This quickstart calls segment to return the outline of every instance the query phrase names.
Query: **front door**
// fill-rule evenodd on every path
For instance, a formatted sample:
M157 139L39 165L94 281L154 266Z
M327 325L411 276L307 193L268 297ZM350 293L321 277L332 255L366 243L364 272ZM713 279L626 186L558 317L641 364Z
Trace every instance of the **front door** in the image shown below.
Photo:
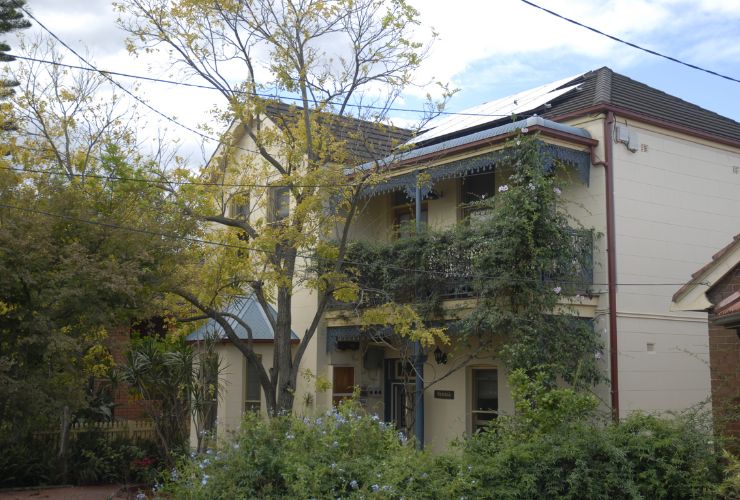
M398 359L385 360L384 368L385 388L385 421L394 424L397 429L402 430L408 433L413 429L414 421L414 397L415 385L413 381L413 372L409 363Z

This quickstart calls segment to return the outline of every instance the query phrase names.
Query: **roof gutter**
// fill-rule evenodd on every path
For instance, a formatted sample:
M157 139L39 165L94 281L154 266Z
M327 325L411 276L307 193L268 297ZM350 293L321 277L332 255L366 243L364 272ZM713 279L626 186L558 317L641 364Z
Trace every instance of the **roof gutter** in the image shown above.
M427 154L422 155L397 162L395 168L423 165L433 161L438 160L457 154L462 154L471 151L475 151L487 146L494 146L498 144L502 144L511 139L516 137L520 130L517 130L494 137L481 140ZM597 140L576 135L561 131L554 130L538 125L526 127L526 134L536 132L544 136L569 142L592 148L599 143Z
M609 104L602 104L604 103L583 108L572 112L554 116L548 119L555 121L560 121L598 113L609 113L616 114L622 117L638 121L695 137L717 143L737 148L740 148L740 140L738 140L702 131L689 127L679 125L669 121L619 107Z
M602 165L605 169L605 178L607 258L608 285L609 333L611 404L612 418L617 423L620 417L619 398L618 336L617 322L616 285L617 277L614 188L613 157L613 143L612 132L615 121L614 113L608 110L604 124L604 160L595 161L594 147L591 148L592 162L593 166Z

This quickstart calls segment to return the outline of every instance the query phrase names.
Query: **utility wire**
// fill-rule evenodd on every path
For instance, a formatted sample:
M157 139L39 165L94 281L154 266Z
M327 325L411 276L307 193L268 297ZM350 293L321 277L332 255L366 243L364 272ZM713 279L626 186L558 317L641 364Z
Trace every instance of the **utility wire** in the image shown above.
M172 117L155 108L113 79L110 75L96 67L76 51L42 23L26 9L23 7L18 7L20 9L46 31L51 36L58 42L83 62L89 66L89 70L97 72L109 81L115 86L156 114L162 117L168 121L206 140L215 142L220 145L231 146L244 151L257 154L262 154L258 151L250 150L237 145L231 145L211 136L203 133L178 121Z
M528 0L519 0L532 7L536 8L556 17L610 39L655 56L663 58L678 64L722 78L736 83L740 83L740 79L735 78L724 74L689 63L679 59L644 47L609 34L570 18L536 4Z
M132 232L173 239L205 244L239 249L261 251L258 249L252 249L244 246L178 235L169 233L165 233L115 224L101 221L95 221L71 216L63 214L54 213L41 210L4 204L0 203L0 208L4 208L71 221L76 222Z
M109 181L135 182L160 186L167 185L185 186L189 185L194 186L233 188L276 188L281 187L304 188L325 188L354 187L365 185L370 188L376 185L364 182L350 183L312 184L283 183L255 184L209 182L160 180L131 177L118 176L87 173L73 173L57 171L28 168L14 167L6 167L0 166L0 170L10 171L20 173L27 173L66 177L87 178ZM491 171L483 171L468 174L466 178L486 175L491 173ZM25 148L21 146L16 146L29 151L41 152L30 148ZM93 157L99 161L104 162L101 158ZM382 186L382 182L378 185Z
M170 233L165 233L111 223L86 219L40 210L0 203L0 208L4 208L19 211L93 225L173 239L243 250L259 252L272 255L271 251L239 245L178 235ZM436 275L447 277L454 276L467 279L498 279L502 276L488 275L473 275L465 273L461 273L423 269L409 268L391 265L377 265L373 263L356 261L345 259L344 263L352 265L378 267L390 270L421 274ZM618 283L617 286L682 286L688 283ZM308 259L316 257L313 253L299 252L298 256ZM530 283L537 280L521 279L512 278L512 282ZM580 281L559 281L558 284L584 284ZM607 286L603 283L590 283L591 286ZM708 286L708 283L702 282L697 284Z
M25 56L13 55L17 59L41 63L78 70L87 71L158 83L174 85L195 88L214 91L219 91L215 87L208 85L191 83L119 72L92 68ZM235 89L232 91L237 94L246 95L270 99L270 98L283 100L302 101L304 98L293 96L246 91ZM428 110L407 108L374 106L348 103L347 106L363 109L370 109L409 113L424 113ZM481 117L507 117L511 115L507 114L483 113L452 112L454 111L436 111L435 113L442 115L447 115ZM315 104L324 104L324 102L315 99L307 98L308 102Z

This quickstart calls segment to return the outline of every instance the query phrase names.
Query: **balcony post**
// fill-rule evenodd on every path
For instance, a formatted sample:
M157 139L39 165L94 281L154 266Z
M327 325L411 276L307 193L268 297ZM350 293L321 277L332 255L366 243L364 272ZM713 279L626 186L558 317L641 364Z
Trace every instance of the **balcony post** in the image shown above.
M424 450L424 425L425 421L424 402L424 396L423 392L424 388L423 377L423 351L420 341L414 341L415 388L415 431L416 445L418 449ZM415 194L415 226L417 235L421 233L422 229L421 213L422 211L422 199L421 188L417 172L417 178ZM418 289L414 295L418 297ZM418 261L417 266L421 264ZM418 280L416 280L417 285L418 287Z

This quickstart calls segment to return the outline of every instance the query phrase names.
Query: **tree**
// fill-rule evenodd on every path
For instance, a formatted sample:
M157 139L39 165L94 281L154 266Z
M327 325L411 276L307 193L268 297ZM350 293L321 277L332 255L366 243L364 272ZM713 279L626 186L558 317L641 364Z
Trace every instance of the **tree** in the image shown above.
M19 9L23 8L25 4L25 0L2 0L0 3L0 33L7 33L18 30L25 29L31 26L30 22L23 17L23 13ZM5 62L15 61L15 57L9 54L10 46L5 43L0 43L0 61Z
M376 178L378 168L347 170L388 153L401 132L384 124L387 108L407 85L426 52L424 46L411 40L419 14L403 0L293 0L241 2L219 1L122 0L118 5L122 26L130 32L129 47L132 51L166 50L174 64L201 78L218 90L224 98L223 116L231 126L214 156L198 178L218 185L209 189L180 189L176 194L194 218L219 225L224 229L213 236L243 249L223 248L204 257L190 275L191 280L172 290L201 312L192 318L212 318L223 328L231 341L250 362L260 367L260 379L269 412L292 411L300 363L316 331L330 297L347 292L343 270L350 225L359 205L364 185ZM275 333L273 367L268 374L253 351L251 341L240 342L228 321L225 307L232 296L244 293L248 287L262 305L275 302L278 316L271 322ZM294 354L291 350L291 311L296 288L307 287L316 292L317 309ZM332 268L319 275L304 277L305 259L318 254L333 261ZM270 88L295 96L299 105L289 106L259 97ZM246 218L228 209L231 204L248 204L253 213ZM281 202L290 206L289 213L275 210ZM368 136L381 136L382 148ZM231 83L233 74L239 75L238 83Z
M23 18L23 13L17 10L25 5L25 1L21 0L0 0L0 35L18 30L26 29L32 25L28 20ZM0 130L12 130L14 126L11 115L12 114L6 103L0 103ZM7 79L0 79L0 100L3 100L13 94L13 87L18 85L17 80ZM4 42L0 42L0 62L11 62L17 59L8 53L11 49L9 45Z
M143 406L147 415L154 421L162 457L174 466L175 452L187 452L190 420L194 424L198 443L196 451L202 453L205 433L211 429L207 429L218 392L218 377L221 370L221 361L214 348L213 341L207 340L196 346L187 345L182 336L172 335L164 339L149 337L135 339L126 354L127 362L121 369L121 375Z
M155 162L139 153L136 137L126 123L127 114L117 109L117 99L96 94L104 86L101 78L90 74L71 73L58 67L20 64L13 76L21 83L12 99L17 111L17 130L3 137L0 165L0 427L3 439L17 439L57 421L61 430L59 456L65 453L67 430L74 417L87 405L86 390L89 381L104 379L112 363L105 339L114 328L128 328L132 320L157 312L160 302L159 286L175 272L177 259L187 250L188 242L171 237L190 231L175 204L168 202L151 173ZM41 50L42 44L33 44L29 50ZM52 49L47 57L58 60Z

